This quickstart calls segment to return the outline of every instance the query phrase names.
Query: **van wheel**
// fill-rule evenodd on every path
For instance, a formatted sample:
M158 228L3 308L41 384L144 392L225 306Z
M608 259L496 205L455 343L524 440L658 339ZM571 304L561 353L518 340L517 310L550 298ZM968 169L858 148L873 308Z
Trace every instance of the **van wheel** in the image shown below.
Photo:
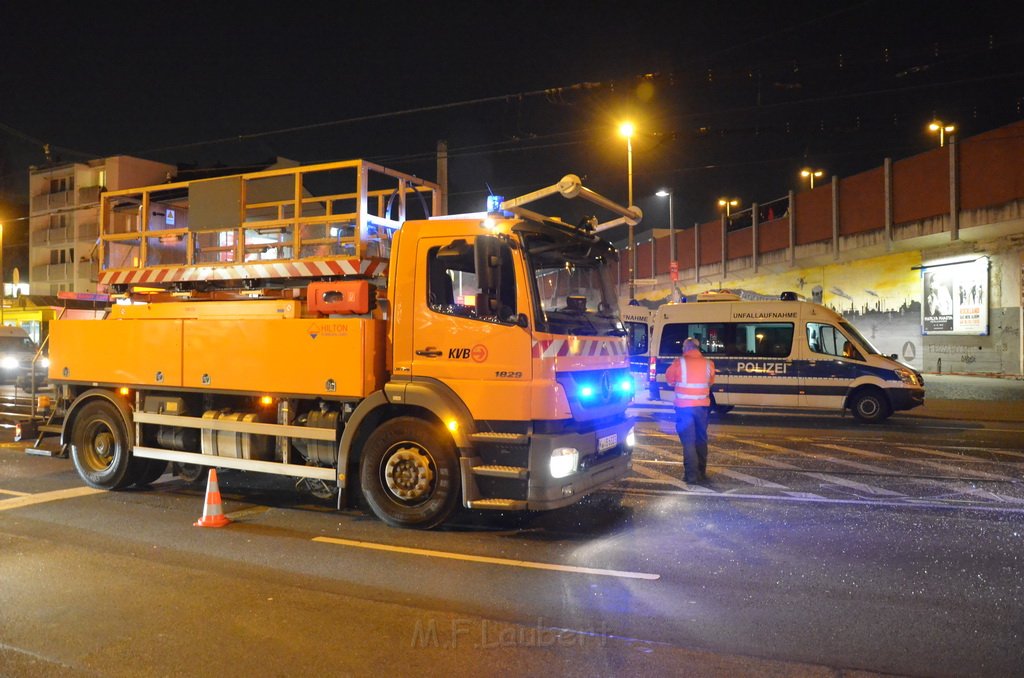
M890 407L887 399L883 393L876 389L866 389L855 394L851 401L850 407L855 418L862 423L878 423L886 419L890 414Z
M360 467L360 485L366 500L375 515L391 526L427 529L435 527L448 518L455 509L459 499L459 471L455 446L447 432L432 424L416 417L398 417L383 424L370 435L364 447Z

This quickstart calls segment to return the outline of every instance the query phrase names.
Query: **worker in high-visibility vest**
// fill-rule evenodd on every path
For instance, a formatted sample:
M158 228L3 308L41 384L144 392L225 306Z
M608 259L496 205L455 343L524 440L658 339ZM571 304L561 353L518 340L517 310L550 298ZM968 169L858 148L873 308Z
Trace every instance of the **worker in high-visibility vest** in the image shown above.
M707 428L711 386L714 382L715 368L713 361L707 358L700 352L700 341L691 337L684 340L682 356L673 361L666 373L666 381L675 391L674 402L676 421L676 430L683 448L684 466L684 479L686 483L693 484L707 479L706 473L708 450L708 439Z

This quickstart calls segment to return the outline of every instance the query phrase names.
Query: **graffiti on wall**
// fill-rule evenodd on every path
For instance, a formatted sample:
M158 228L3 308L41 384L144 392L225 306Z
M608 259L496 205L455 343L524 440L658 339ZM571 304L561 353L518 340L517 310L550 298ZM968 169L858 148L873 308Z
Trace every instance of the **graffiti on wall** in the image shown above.
M782 291L795 291L802 298L828 307L845 315L882 354L895 354L902 360L918 368L922 368L921 298L920 251L911 251L848 263L839 263L810 268L803 268L739 279L730 282L730 290L747 299L778 299ZM693 300L698 293L707 291L708 284L679 286L681 293ZM667 291L654 292L664 301Z

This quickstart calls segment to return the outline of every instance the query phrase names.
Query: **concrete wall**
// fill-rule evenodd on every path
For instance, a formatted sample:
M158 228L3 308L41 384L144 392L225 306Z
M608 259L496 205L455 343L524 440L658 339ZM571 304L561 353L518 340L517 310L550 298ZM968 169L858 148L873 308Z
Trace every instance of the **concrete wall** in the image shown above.
M897 353L925 371L945 372L1024 374L1021 280L1024 270L1024 121L903 159L853 176L834 180L791 196L786 213L753 227L751 220L752 207L733 214L727 231L726 261L722 262L722 225L720 219L676 231L680 286L687 295L711 289L739 289L752 295L775 296L790 288L835 307L882 338L882 351ZM951 257L989 256L989 334L985 336L924 336L921 331L922 288L919 268L911 272L906 260L888 258L902 252L919 266ZM652 308L669 298L667 236L639 246L636 253L645 278L656 282L637 286L637 300ZM623 295L629 279L625 256L620 269ZM651 272L651 247L655 248L654 268ZM884 299L878 289L890 290ZM845 278L847 285L832 284Z

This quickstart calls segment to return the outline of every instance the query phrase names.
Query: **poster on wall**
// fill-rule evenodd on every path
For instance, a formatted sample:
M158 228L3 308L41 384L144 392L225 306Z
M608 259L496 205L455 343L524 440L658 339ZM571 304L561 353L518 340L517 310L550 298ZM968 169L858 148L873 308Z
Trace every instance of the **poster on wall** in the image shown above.
M923 266L922 313L922 333L926 335L956 334L965 335L988 335L988 258L982 257L975 260L954 264Z

